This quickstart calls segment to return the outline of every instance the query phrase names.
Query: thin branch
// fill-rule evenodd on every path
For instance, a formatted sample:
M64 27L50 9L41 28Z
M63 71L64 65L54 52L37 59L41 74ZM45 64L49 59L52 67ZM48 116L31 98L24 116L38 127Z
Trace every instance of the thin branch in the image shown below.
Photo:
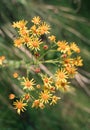
M82 69L80 69L80 72L87 77L90 78L90 72L88 72Z
M87 78L83 75L79 73L79 74L81 78L84 83L90 84L90 79Z
M90 95L90 91L86 86L84 82L82 80L82 78L81 78L79 73L75 75L75 78L76 80L86 93L89 97Z
M75 106L81 109L90 114L90 109L87 107L83 106L78 103L75 103Z
M78 37L83 41L89 45L90 45L90 40L85 37L79 32L75 29L69 26L65 26L65 29L72 33Z
M45 5L44 4L44 8L51 10L61 9L59 10L67 12L71 12L74 11L70 8L62 6L57 6L49 5ZM43 7L43 5L39 7L43 8L41 7Z

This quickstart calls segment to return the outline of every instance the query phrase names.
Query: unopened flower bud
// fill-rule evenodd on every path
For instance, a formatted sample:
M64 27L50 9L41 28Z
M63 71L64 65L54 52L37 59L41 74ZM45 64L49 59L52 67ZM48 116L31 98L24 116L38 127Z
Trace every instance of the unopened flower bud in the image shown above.
M48 49L48 45L44 45L43 47L45 51L46 50Z
M36 73L40 73L40 68L37 68L33 71Z

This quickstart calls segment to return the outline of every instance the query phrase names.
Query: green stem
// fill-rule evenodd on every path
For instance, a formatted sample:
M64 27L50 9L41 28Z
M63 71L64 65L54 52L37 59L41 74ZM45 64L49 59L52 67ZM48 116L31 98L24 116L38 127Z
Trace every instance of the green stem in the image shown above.
M55 47L56 47L56 44L54 44L54 45L50 47L50 49L45 52L39 59L40 60L48 53L50 52L48 51L53 51L51 52L56 51L58 50L50 50Z
M41 61L41 63L50 63L55 64L56 63L60 63L60 61L56 60L44 60L46 61Z

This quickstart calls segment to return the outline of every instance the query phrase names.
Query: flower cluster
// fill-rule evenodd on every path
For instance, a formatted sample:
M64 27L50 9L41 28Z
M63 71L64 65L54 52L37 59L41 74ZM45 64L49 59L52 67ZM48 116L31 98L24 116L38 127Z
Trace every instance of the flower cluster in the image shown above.
M18 33L18 37L14 40L14 45L19 48L22 46L26 48L31 52L34 57L31 61L28 61L28 63L30 62L30 66L34 67L33 68L33 73L34 71L35 75L39 76L40 80L41 81L37 81L37 79L33 77L35 76L30 77L29 75L21 77L16 73L13 74L13 77L20 81L20 86L22 87L24 94L21 95L20 99L17 99L17 98L14 94L10 94L9 97L11 100L14 99L14 103L13 104L18 113L19 114L25 110L27 105L30 104L32 108L39 108L43 109L44 107L48 105L52 105L56 104L59 99L62 97L58 96L58 91L62 91L63 92L68 91L70 84L69 78L74 78L74 77L77 72L77 67L83 65L81 57L76 55L79 55L80 51L79 47L74 42L70 43L69 43L66 41L57 41L55 36L50 34L50 27L47 23L43 22L39 16L36 17L35 17L31 20L32 24L32 25L29 29L27 26L28 21L23 20L16 22L14 22L12 26L15 28L17 28ZM50 75L49 75L41 70L40 65L40 64L44 63L42 64L48 64L48 63L52 64L56 64L58 66L57 70L55 70L54 74ZM58 57L55 58L57 59L49 59L45 58L46 55L52 52L53 51L55 51L55 53L58 53Z

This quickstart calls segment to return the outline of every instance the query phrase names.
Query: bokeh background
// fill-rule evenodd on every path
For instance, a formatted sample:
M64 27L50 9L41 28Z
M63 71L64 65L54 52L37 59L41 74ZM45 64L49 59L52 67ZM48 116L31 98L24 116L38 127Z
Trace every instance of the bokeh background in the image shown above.
M0 67L0 130L56 130L90 130L90 0L0 0L0 56L4 54L9 62L9 67L7 66L4 68ZM43 110L33 109L28 106L27 111L19 116L16 112L12 107L12 102L8 99L8 95L13 92L18 95L21 91L17 82L13 79L12 75L14 71L17 71L23 75L25 74L25 68L21 65L20 60L23 57L27 58L24 51L18 49L13 46L13 39L15 35L15 31L12 27L12 22L24 19L30 22L33 17L38 15L44 20L51 25L52 29L52 34L56 35L58 40L65 40L69 42L73 41L77 43L81 50L81 55L83 59L84 66L79 69L79 73L75 77L75 79L71 81L72 83L72 91L63 95L63 99L59 103L53 107L48 107ZM52 56L50 55L53 59L54 53Z

